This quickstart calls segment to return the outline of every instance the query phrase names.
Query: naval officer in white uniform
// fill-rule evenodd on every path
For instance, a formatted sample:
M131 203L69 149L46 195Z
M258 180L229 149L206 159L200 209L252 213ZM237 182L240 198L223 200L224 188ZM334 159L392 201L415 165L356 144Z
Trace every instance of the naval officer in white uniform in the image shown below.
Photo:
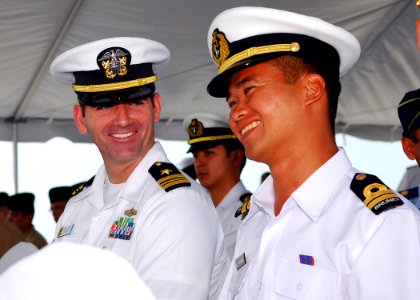
M190 147L188 151L192 153L194 158L194 167L200 184L208 190L211 196L222 224L225 237L225 245L230 259L232 259L235 247L236 241L237 230L243 218L240 212L241 208L247 205L249 201L251 193L248 192L240 178L243 169L246 163L246 158L243 146L237 139L229 127L228 121L221 116L208 113L192 113L184 119L184 128L189 135L188 143Z
M220 299L310 299L325 300L420 299L418 280L420 276L420 219L418 210L406 199L393 191L376 176L364 173L353 168L344 150L337 147L335 140L335 119L341 86L339 78L355 64L360 54L360 45L355 37L343 29L319 19L291 12L261 7L238 7L221 12L211 23L208 34L209 51L218 68L218 73L208 85L209 95L226 99L230 110L230 127L244 146L247 158L268 164L271 174L253 195L248 213L239 229L234 258Z
M161 97L155 90L156 75L169 61L170 54L167 48L158 42L142 38L121 37L99 40L69 50L57 57L51 65L51 74L59 80L72 85L79 102L73 109L75 124L81 134L89 134L101 153L104 163L94 177L77 191L68 204L56 227L55 242L68 241L91 245L117 253L131 263L140 276L158 299L215 299L217 295L227 257L223 241L223 231L210 198L201 187L170 163L161 146L154 138L154 124L159 121L161 109ZM123 273L118 284L110 278L111 288L131 288L124 285Z

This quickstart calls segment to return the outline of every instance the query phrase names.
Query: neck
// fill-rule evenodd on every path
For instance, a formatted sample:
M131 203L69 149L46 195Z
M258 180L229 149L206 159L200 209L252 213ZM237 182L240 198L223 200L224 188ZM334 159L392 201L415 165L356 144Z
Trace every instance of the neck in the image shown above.
M302 147L297 147L293 149L279 161L269 164L271 174L273 178L274 190L276 199L274 209L275 215L279 214L284 204L293 192L318 169L339 151L333 139L328 140L322 139L324 140ZM302 149L300 151L296 149Z
M219 184L208 188L209 191L214 205L216 207L221 203L224 198L237 183L240 180L238 179L234 180L229 180L222 183L224 184Z
M141 161L133 161L133 162L122 164L118 164L106 163L105 161L105 168L109 179L111 183L116 184L118 184L126 182L129 177L140 162Z

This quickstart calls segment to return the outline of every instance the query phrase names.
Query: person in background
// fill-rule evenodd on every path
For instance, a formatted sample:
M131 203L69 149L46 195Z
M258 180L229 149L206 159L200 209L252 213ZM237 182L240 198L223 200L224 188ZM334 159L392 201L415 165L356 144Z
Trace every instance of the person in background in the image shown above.
M52 188L49 190L50 208L55 222L57 222L64 210L67 203L71 197L72 195L72 187L68 186L60 186Z
M406 93L398 105L398 114L403 131L401 141L403 151L410 160L415 160L420 167L420 88ZM420 210L420 201L419 192L420 186L415 186L399 192L408 199Z
M208 190L210 194L217 212L221 221L225 237L225 243L228 254L231 259L233 255L236 241L237 229L242 220L241 207L250 199L250 194L246 189L240 178L241 174L246 162L246 158L242 144L238 140L233 133L225 119L216 115L207 113L196 113L188 116L184 119L183 126L189 136L188 144L191 146L187 151L192 153L194 158L194 167L200 184Z
M252 195L250 209L239 229L235 253L220 299L331 299L340 300L401 299L410 300L419 299L418 279L420 275L420 214L404 197L399 196L377 177L354 169L343 148L338 147L335 140L335 119L341 86L340 77L350 70L360 56L360 44L353 35L341 28L317 18L282 10L260 7L238 7L221 12L211 23L208 34L208 42L210 53L218 68L217 74L208 85L209 94L226 100L230 110L230 127L244 146L248 158L268 165L271 174Z
M25 239L22 232L13 224L5 217L1 214L0 215L0 258L2 258L5 253L14 246L20 242L23 242Z
M52 62L50 70L53 77L71 86L76 93L79 103L73 106L73 115L76 126L81 134L89 134L101 153L104 163L93 178L83 185L70 200L57 224L55 235L55 242L70 241L93 246L114 252L128 261L153 292L157 299L215 299L218 295L220 284L223 279L227 256L223 241L223 232L211 199L199 184L185 177L168 159L160 143L155 141L154 126L159 120L162 107L161 95L154 90L157 74L169 63L170 52L163 44L149 39L132 37L117 37L100 40L82 45L62 53Z
M18 194L11 195L7 203L9 211L9 215L8 217L9 221L18 227L24 236L24 240L35 245L39 249L47 245L48 243L44 237L37 231L32 223L35 211L34 207L35 195L31 193L16 193Z
M0 192L0 214L4 216L6 218L8 217L9 211L7 206L7 202L9 198L9 196L8 194L4 192Z

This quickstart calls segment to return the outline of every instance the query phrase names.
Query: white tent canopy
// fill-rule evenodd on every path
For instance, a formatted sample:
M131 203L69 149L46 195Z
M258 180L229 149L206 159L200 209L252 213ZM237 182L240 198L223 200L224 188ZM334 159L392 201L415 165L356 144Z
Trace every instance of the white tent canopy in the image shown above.
M358 63L342 80L343 87L337 119L337 131L368 139L385 141L399 139L401 130L395 107L406 91L419 88L420 55L418 51L415 24L419 11L414 0L354 0L350 1L322 0L315 1L303 0L283 1L205 0L112 0L1 0L0 21L0 50L2 61L0 112L0 140L11 141L45 141L58 135L79 142L88 140L76 132L72 119L72 106L77 100L70 87L59 84L49 74L50 62L59 54L75 46L99 39L117 36L138 36L158 40L167 46L172 54L171 63L160 76L157 87L163 98L162 119L156 129L158 137L164 139L185 139L187 135L183 132L182 121L187 114L198 111L213 112L227 116L228 110L225 101L212 99L206 92L207 84L216 71L208 53L206 38L209 24L218 13L228 8L245 5L254 5L278 8L314 16L327 20L352 32L359 40L362 46L362 55Z

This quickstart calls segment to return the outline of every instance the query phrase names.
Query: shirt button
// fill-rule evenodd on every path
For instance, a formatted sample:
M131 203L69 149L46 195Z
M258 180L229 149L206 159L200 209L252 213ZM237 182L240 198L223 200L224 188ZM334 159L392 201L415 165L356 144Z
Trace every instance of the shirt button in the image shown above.
M303 284L302 283L298 283L297 286L297 290L302 290L303 288Z

